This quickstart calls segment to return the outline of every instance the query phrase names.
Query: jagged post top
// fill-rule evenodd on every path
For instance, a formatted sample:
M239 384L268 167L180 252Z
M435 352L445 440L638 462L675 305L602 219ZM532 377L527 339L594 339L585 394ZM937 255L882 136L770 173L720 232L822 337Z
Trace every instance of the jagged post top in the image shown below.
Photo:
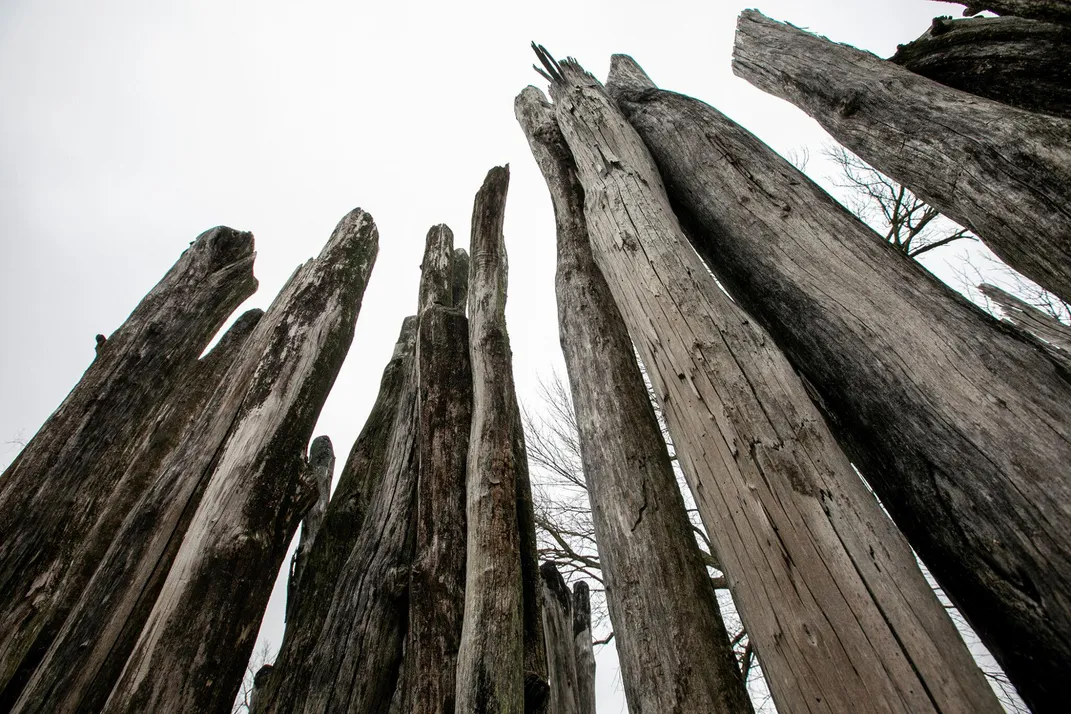
M567 85L572 84L579 86L600 85L597 79L583 68L575 58L568 57L564 60L559 61L554 58L544 46L532 42L532 48L543 67L533 65L534 70L551 83L551 95L554 96L556 90L564 89Z
M436 304L447 306L453 306L453 264L454 252L453 245L454 237L450 228L444 224L437 224L429 229L426 239L425 251L422 259L420 284L418 300L418 313Z

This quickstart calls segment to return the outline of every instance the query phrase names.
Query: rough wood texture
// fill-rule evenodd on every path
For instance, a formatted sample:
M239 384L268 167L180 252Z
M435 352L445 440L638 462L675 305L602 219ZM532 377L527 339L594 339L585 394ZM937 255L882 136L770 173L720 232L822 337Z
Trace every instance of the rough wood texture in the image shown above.
M912 42L899 46L891 61L916 73L950 87L1027 110L1071 118L1071 26L1034 21L1015 17L980 18L955 20L938 16L928 31Z
M593 649L589 587L585 581L579 581L573 585L572 597L573 631L577 679L579 714L596 714L595 683L595 674L596 666Z
M310 446L308 471L316 487L316 500L302 521L302 529L298 547L293 556L287 590L286 613L285 620L289 620L292 612L298 607L301 594L301 580L315 540L323 521L330 498L330 489L335 463L335 457L331 440L328 436L321 436L316 438Z
M616 57L610 86L624 112L651 150L665 178L667 190L694 243L728 291L769 332L809 382L834 431L923 560L1038 712L1044 709L1045 689L1062 700L1061 673L1070 670L1071 495L1066 476L1071 457L1071 391L1065 374L1036 347L1016 337L902 255L751 134L700 101L655 88L630 58ZM898 579L897 588L941 657L913 655L913 662L935 696L966 702L985 686L916 572ZM902 609L890 608L887 615L897 627ZM900 550L898 536L879 541Z
M372 499L387 469L388 447L415 348L417 316L409 316L404 319L392 357L384 369L377 398L351 450L327 509L324 522L309 554L300 588L299 604L289 612L286 629L275 664L275 671L250 714L288 711L275 705L284 696L302 696L309 686L304 666L318 640L346 562L356 544Z
M721 291L689 244L675 217L650 153L597 81L570 60L556 65L548 59L557 119L575 160L585 195L585 212L594 255L648 370L708 534L724 566L733 597L759 655L778 709L789 712L1000 712L995 697L962 687L960 680L923 674L936 671L940 656L927 629L931 622L900 589L920 577L910 552L833 439L799 377L766 333Z
M405 711L426 714L453 714L455 710L456 666L464 610L466 533L465 484L472 406L472 380L469 359L468 323L461 309L454 307L454 296L464 292L464 286L455 284L468 278L455 270L452 232L445 226L438 226L429 233L424 262L423 284L433 286L423 297L417 352L419 376L418 417L419 475L415 516L416 548L410 578L409 622L405 659Z
M1067 0L979 0L972 2L959 2L966 6L963 12L964 16L971 16L983 11L990 11L998 15L1007 16L1016 16L1026 18L1066 24L1071 25L1071 1Z
M839 142L952 219L972 229L1007 264L1064 299L1071 302L1071 120L1032 113L953 90L853 47L839 45L748 9L739 17L733 61L734 72L759 88L795 104L816 119Z
M980 292L999 306L1003 319L1028 332L1057 350L1055 356L1066 361L1071 357L1071 328L1033 306L996 286L982 283L978 288Z
M304 454L313 428L349 348L363 296L378 250L378 233L370 215L357 208L342 219L317 259L308 262L279 298L288 309L280 321L267 321L274 329L249 346L262 349L263 358L254 373L240 411L218 455L218 463L184 537L155 604L103 711L110 712L226 712L234 700L279 568L297 526L315 498L315 486Z
M9 707L32 669L32 662L7 687L32 647L37 659L49 645L37 637L57 608L67 611L74 603L59 598L60 591L77 594L94 565L109 545L123 515L121 505L135 502L145 484L121 480L168 395L192 376L201 353L235 307L257 289L253 273L253 235L220 226L202 234L108 340L98 337L97 356L77 385L0 477L0 523L4 523L0 551L0 686L3 709ZM90 563L71 568L75 553L90 558Z
M527 466L517 461L516 443L521 432L512 375L512 358L505 322L507 271L503 232L504 212L509 179L508 167L492 168L475 198L470 246L471 254L468 301L470 357L473 381L473 409L467 468L467 553L464 622L457 671L457 711L476 714L516 714L524 710L524 635L521 558L517 506L517 472Z
M543 618L549 674L549 692L547 706L547 714L580 714L576 656L573 633L572 595L557 568L552 563L543 563L541 567L543 602Z
M632 714L662 712L744 712L752 709L705 567L701 561L687 513L625 324L592 254L584 217L584 196L572 157L554 117L554 109L537 89L530 86L515 100L515 112L549 187L555 210L558 246L556 284L560 338L570 381L584 471L626 697Z

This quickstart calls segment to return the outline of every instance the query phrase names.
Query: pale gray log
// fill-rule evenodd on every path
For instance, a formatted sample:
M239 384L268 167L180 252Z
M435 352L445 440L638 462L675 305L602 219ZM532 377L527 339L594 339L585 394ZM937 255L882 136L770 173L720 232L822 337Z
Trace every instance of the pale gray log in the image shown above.
M984 283L977 286L980 292L999 306L1003 319L1030 333L1059 350L1058 356L1065 360L1071 358L1071 328L1026 302L996 286Z
M547 663L549 677L548 714L580 714L576 656L573 633L572 596L563 578L552 563L543 563L540 568L542 578L543 606L543 622L546 641Z
M554 117L554 109L535 88L528 87L515 100L515 112L548 185L555 210L558 245L556 283L560 339L569 375L584 471L626 697L631 712L746 712L752 708L706 571L703 565L665 444L624 323L608 287L593 258L584 217L584 196L572 157Z
M573 585L572 601L574 650L577 672L578 702L580 714L596 714L595 681L596 662L594 657L589 587L585 581L579 581Z
M795 104L816 119L839 142L952 219L971 229L1007 264L1064 299L1071 302L1071 120L1028 112L948 88L868 53L821 38L748 9L739 17L733 61L734 72L759 88Z
M97 356L75 387L0 477L0 519L4 533L0 545L0 709L10 708L115 535L127 510L142 496L149 483L124 477L145 438L167 407L170 393L191 378L202 352L236 306L255 291L252 234L220 226L201 234L109 339L98 336Z
M237 694L277 572L296 528L316 496L305 453L313 428L350 346L365 289L378 251L378 232L370 215L357 208L343 217L318 257L305 264L298 278L290 283L276 302L285 313L279 320L262 319L271 332L256 330L249 343L263 354L226 440L217 456L217 463L154 606L103 711L108 712L227 712Z
M487 714L519 713L524 710L524 634L521 559L517 507L517 470L525 466L516 461L516 440L521 428L517 415L509 340L505 323L507 264L502 228L509 177L508 167L492 168L476 196L472 220L468 305L470 354L473 382L473 410L467 469L467 553L464 619L457 669L457 711Z
M1071 582L1071 489L1065 480L1071 458L1071 390L1064 374L1036 346L1023 342L902 255L751 134L700 101L655 88L630 58L616 57L612 87L620 106L648 145L665 178L668 191L697 248L735 299L768 330L811 385L834 431L913 546L1025 694L1030 681L1041 682L1062 699L1054 677L1071 666L1068 647L1071 636L1068 594ZM976 692L989 693L959 641L916 573L897 584L916 619L925 624L935 656L915 655L916 668L928 679L949 684L928 686L944 699L970 701Z
M1071 119L1071 26L1035 21L1009 16L1005 17L952 20L946 17L936 17L928 31L914 41L899 46L891 61L941 84L1023 109Z
M953 681L927 678L915 666L937 658L930 635L900 587L920 576L909 549L858 478L808 396L803 383L767 334L722 292L690 245L673 213L651 155L599 83L572 61L548 64L558 76L552 87L558 122L574 156L585 195L585 213L594 254L649 373L666 415L678 456L715 549L723 563L733 597L758 654L779 710L794 712L999 712L995 698L976 702Z

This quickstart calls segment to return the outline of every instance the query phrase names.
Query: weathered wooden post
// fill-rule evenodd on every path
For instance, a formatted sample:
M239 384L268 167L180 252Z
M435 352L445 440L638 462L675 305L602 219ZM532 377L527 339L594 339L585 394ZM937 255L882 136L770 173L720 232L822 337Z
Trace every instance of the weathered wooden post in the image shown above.
M218 461L153 608L103 711L226 712L234 700L280 565L298 524L315 500L315 487L304 455L313 427L349 348L363 296L378 250L378 233L370 215L357 208L342 219L319 256L302 266L277 301L290 309L281 320L261 320L272 332L255 331L251 346L262 347L263 357L254 374L240 411L218 455Z
M1071 118L1071 26L1040 22L1010 16L953 20L943 17L935 18L929 30L914 41L900 46L890 61L944 85L1026 110Z
M1042 340L1050 346L1057 348L1056 352L1049 350L1050 355L1065 361L1071 359L1071 328L1032 305L996 286L984 283L977 286L978 290L1000 308L1003 320L1010 323Z
M618 56L613 63L611 90L658 162L670 196L695 245L728 291L771 335L809 382L838 438L916 550L1034 708L1041 711L1046 691L1062 701L1062 673L1071 668L1071 542L1071 489L1065 476L1071 459L1071 389L1062 371L1035 345L1022 341L900 254L761 141L712 108L695 99L657 89L631 59ZM915 600L912 618L927 617L929 637L942 658L920 660L919 672L931 666L969 690L984 687L917 575L901 580L897 588Z
M560 337L570 381L584 471L627 701L632 712L744 712L752 709L706 570L700 558L682 497L622 316L592 254L584 213L584 195L573 160L550 105L536 88L528 87L515 100L515 111L550 190L556 217L558 254L556 281Z
M468 255L453 250L453 234L447 226L434 226L428 234L423 268L420 325L417 347L419 475L417 489L415 523L416 547L410 578L409 623L405 655L405 711L429 714L453 714L455 710L456 668L464 612L466 544L465 487L472 405L472 377L469 354L468 323L464 315L464 303L455 302L465 291L468 275L457 271L453 261Z
M549 691L547 706L547 714L580 714L576 655L573 632L572 595L561 575L552 563L543 563L540 568L543 594L543 620L548 663Z
M513 382L511 355L505 321L507 270L502 228L509 177L508 168L496 167L489 172L474 202L470 251L471 257L468 299L469 339L473 384L473 411L467 470L467 515L468 531L464 623L458 660L456 708L460 712L504 712L537 711L545 702L547 690L545 652L530 636L538 624L538 638L542 641L541 603L525 597L530 591L538 598L538 573L524 573L526 539L534 548L534 522L530 537L521 538L522 518L518 506L527 477L522 430ZM542 665L533 662L533 652L543 655ZM531 623L533 611L540 622Z
M330 487L335 465L335 457L331 440L328 436L319 436L310 445L308 471L316 487L316 500L302 521L302 530L298 548L294 553L287 590L286 619L288 621L292 612L296 610L301 593L301 580L315 540L323 521L330 498Z
M589 587L585 581L580 581L574 584L572 594L573 629L575 656L577 672L578 701L580 714L596 714L595 684L596 663L594 658Z
M233 310L257 288L252 272L253 236L220 226L202 234L108 340L98 337L97 357L76 386L0 478L0 519L5 535L0 541L0 694L0 709L9 708L55 635L57 629L112 540L128 508L142 495L145 482L122 479L160 409L166 409L171 392L193 377L201 353Z
M797 374L766 333L722 292L688 242L673 212L650 154L598 82L571 61L555 63L541 52L549 76L558 122L574 157L585 196L585 213L593 252L652 379L706 529L725 568L734 599L762 661L775 700L783 711L1000 712L993 695L950 680L925 623L914 616L914 600L900 592L903 580L920 577L909 548L879 508L832 437Z
M951 89L853 47L836 44L748 9L739 18L733 61L734 72L761 89L793 103L815 118L832 136L883 173L900 182L950 218L970 228L1009 265L1067 301L1071 301L1071 120L1028 112Z

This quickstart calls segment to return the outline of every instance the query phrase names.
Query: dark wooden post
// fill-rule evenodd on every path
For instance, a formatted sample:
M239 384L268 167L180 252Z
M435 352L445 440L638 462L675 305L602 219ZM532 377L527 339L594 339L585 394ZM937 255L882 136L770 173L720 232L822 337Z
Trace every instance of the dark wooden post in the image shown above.
M461 307L455 307L455 297L464 294L468 276L457 271L454 261L460 255L453 250L453 235L449 228L440 224L429 231L423 267L425 291L420 300L422 306L417 351L419 378L418 415L419 475L416 506L416 549L410 579L409 622L405 659L405 711L429 714L453 714L455 710L456 667L464 607L466 546L465 479L472 408L472 379L469 361L468 324Z
M744 712L752 709L708 576L697 549L682 496L621 314L593 257L584 216L584 197L574 162L554 116L554 108L532 86L516 97L515 111L547 183L555 209L558 243L556 284L560 337L570 380L584 470L626 696L632 712Z
M193 377L201 353L236 306L255 291L252 234L221 227L203 233L109 339L98 336L97 356L76 386L0 478L0 518L4 534L0 546L0 709L9 708L56 633L56 624L70 608L113 538L127 510L144 493L145 482L122 479L142 442L174 390Z
M253 347L262 347L262 356L238 415L218 456L218 461L146 624L105 706L105 712L225 712L234 700L280 565L299 522L315 500L315 484L304 454L313 428L349 348L363 296L378 250L378 233L370 215L357 208L342 219L319 256L305 264L276 301L288 309L282 320L266 321L272 332L255 331Z
M320 436L315 439L310 447L308 471L316 487L316 500L302 521L302 530L298 548L294 553L287 590L286 617L287 622L297 606L301 592L300 582L316 537L323 522L330 496L330 489L335 463L335 457L331 440L328 436Z
M883 173L900 182L950 218L970 228L1009 265L1067 301L1071 301L1071 120L1027 112L951 89L853 47L836 44L748 9L739 18L733 61L734 72L761 89L793 103L815 118L832 136Z
M912 42L899 46L891 61L916 73L950 87L1026 110L1071 118L1071 26L1041 22L1014 17L979 18L954 20L938 16L928 31Z
M943 665L925 623L914 617L914 600L901 593L902 581L919 575L909 548L883 513L833 439L799 377L769 336L723 293L689 244L675 217L650 154L598 82L571 61L555 63L544 54L558 121L575 160L585 196L585 212L593 253L643 359L663 407L677 453L751 639L759 653L775 701L783 711L880 711L889 712L1000 711L996 698L961 688L958 681L923 675Z
M1061 23L1071 25L1071 1L1067 0L970 0L963 2L956 1L966 6L963 13L966 16L971 16L983 11L990 11L1003 16L1009 15L1032 19Z
M548 714L580 714L576 655L573 632L572 595L561 575L552 563L543 563L540 568L542 578L544 631L546 639L547 663L549 677Z
M595 681L596 662L594 657L589 587L585 581L579 581L573 585L572 597L573 631L578 692L579 714L596 714Z
M1033 680L1062 700L1061 674L1071 668L1071 610L1067 607L1071 584L1071 490L1065 476L1071 457L1071 388L1062 373L1038 347L1019 339L903 256L755 137L701 101L656 89L630 58L614 60L613 94L658 161L671 197L697 248L735 299L764 326L808 380L838 438L917 551L1035 709L1044 700L1030 694ZM966 694L933 686L931 691L967 702L984 685L932 601L918 593L913 618L927 612L932 647L945 653L939 662L919 660L919 672L964 687ZM915 575L898 583L905 597L925 587Z

